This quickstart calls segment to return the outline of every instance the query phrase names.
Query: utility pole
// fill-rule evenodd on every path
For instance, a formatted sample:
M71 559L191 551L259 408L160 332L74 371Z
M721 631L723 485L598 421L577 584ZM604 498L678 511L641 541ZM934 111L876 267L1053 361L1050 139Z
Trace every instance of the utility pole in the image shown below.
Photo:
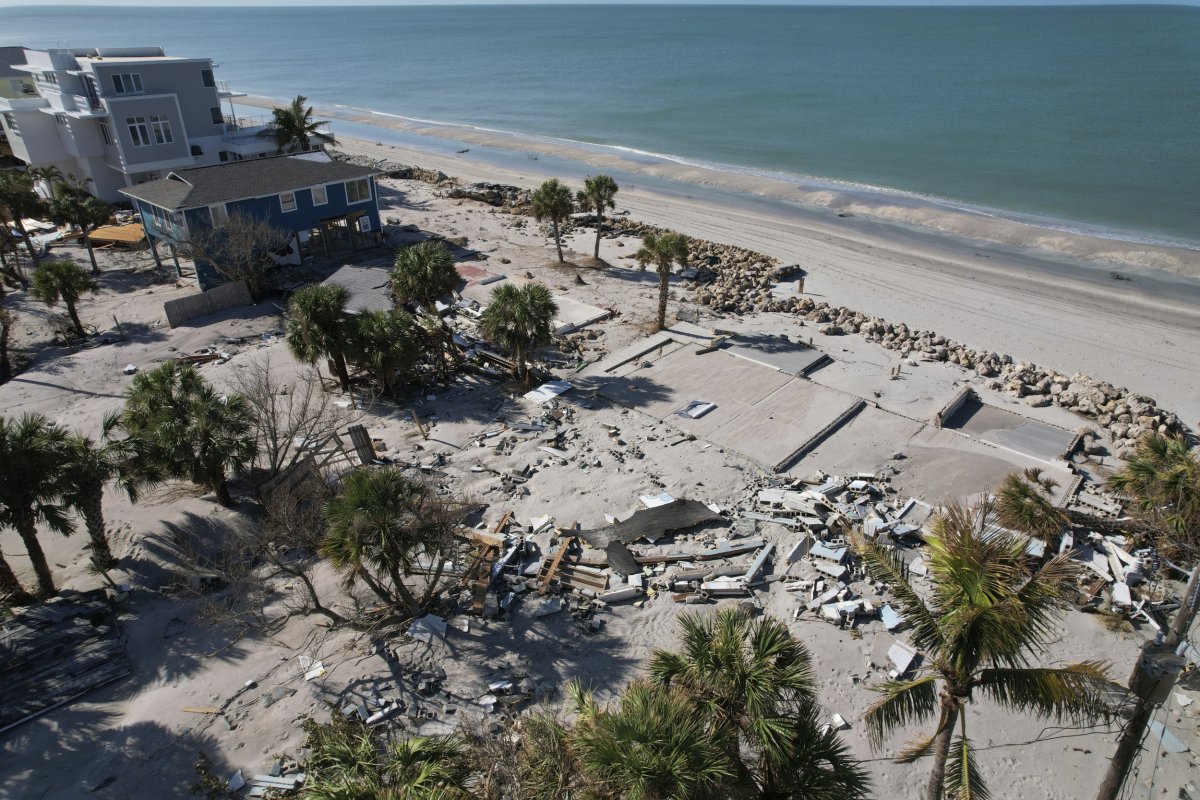
M1183 595L1182 603L1163 642L1151 641L1145 643L1129 680L1129 691L1137 698L1132 717L1126 724L1119 740L1117 750L1110 762L1097 794L1097 800L1116 800L1140 749L1152 714L1166 699L1185 663L1185 659L1174 652L1190 628L1200 605L1200 565L1193 569Z

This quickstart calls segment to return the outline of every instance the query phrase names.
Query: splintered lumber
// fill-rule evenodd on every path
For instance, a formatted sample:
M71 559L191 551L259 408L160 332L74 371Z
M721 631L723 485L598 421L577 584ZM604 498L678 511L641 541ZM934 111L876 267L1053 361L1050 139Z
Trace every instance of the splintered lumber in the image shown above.
M185 706L181 710L186 713L190 713L212 715L221 714L221 709L216 706Z
M509 522L513 516L513 510L507 510L493 529L491 534L503 534Z
M217 360L221 357L218 353L207 353L175 356L174 361L181 364L199 364L206 363Z
M367 466L373 463L377 458L373 443L365 427L360 424L350 426L347 430L350 439L361 465Z
M558 570L559 566L576 537L570 537L562 541L558 550L553 558L545 568L543 574L541 584L538 591L541 595L546 593Z
M491 583L491 572L493 564L500 553L500 545L480 541L475 557L460 581L460 586L468 587L472 592L472 613L481 615L484 610L487 591Z

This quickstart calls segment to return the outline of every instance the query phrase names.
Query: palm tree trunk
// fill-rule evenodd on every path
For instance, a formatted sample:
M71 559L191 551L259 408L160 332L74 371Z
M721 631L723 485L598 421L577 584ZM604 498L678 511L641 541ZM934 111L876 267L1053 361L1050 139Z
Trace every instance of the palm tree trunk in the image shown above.
M115 565L116 561L112 553L107 534L102 504L103 484L99 484L91 487L84 502L80 505L80 512L83 516L90 540L93 558L98 565L106 568Z
M959 711L957 703L953 697L947 692L942 695L941 702L941 715L933 755L933 764L926 792L926 800L941 800L943 796L946 764Z
M444 571L447 559L441 555L437 556L438 562L434 574L425 591L420 602L420 606L424 607L429 603L435 591Z
M552 219L552 223L553 233L557 249L558 259L560 262L564 261L558 221L557 219Z
M89 232L86 226L81 225L82 237L82 241L87 251L91 266L93 275L99 275L100 273L92 244L90 240Z
M216 494L219 504L225 507L232 507L233 501L228 486L228 482L223 469L219 467L210 471L208 481L209 486Z
M345 357L340 351L336 351L330 354L342 391L347 392L350 390L350 379L348 373Z
M518 346L513 348L513 355L515 362L517 377L521 386L527 388L529 382L528 369L524 355L523 348Z
M26 605L33 602L34 598L20 583L2 552L0 552L0 596L4 597L10 602L17 605Z
M38 597L44 599L53 596L56 592L51 572L45 555L38 540L36 526L32 513L24 509L17 521L17 529L29 555L38 582Z
M12 376L12 368L9 350L9 345L12 323L11 316L6 309L0 308L0 383L7 382Z
M64 303L77 335L83 339L86 335L80 319L77 312L74 301L68 299L64 297Z
M411 615L415 614L420 607L416 599L403 581L403 577L400 573L398 568L393 567L388 571L394 587L402 602L406 607L406 612Z
M14 214L13 224L21 234L25 243L34 267L36 268L39 262L38 256L31 240L24 228L21 220Z
M665 327L669 288L669 267L659 266L659 273L660 280L657 319L657 330L661 330Z
M599 259L599 251L603 221L603 214L602 210L599 206L597 209L597 227L594 248L594 258Z

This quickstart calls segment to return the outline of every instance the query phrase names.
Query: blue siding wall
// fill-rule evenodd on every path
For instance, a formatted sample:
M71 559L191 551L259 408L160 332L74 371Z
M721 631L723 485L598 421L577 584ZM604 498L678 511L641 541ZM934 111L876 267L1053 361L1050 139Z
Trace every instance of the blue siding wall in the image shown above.
M296 210L289 212L283 212L278 195L239 200L226 203L227 215L241 214L267 220L274 227L293 233L317 228L321 221L342 216L357 211L363 211L370 222L370 231L382 230L375 179L369 179L371 199L352 204L347 202L345 183L326 184L327 203L313 206L312 188L296 190ZM159 224L155 219L150 205L137 199L136 206L142 217L146 232L160 241L181 244L183 236L181 229ZM212 288L226 280L209 264L197 264L197 276L202 291ZM189 231L194 231L210 224L208 208L196 208L183 211Z

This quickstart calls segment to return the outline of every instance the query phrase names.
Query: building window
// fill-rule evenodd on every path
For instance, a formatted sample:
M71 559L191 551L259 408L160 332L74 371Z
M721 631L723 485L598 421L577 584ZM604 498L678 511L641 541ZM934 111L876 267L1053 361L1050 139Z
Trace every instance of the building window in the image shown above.
M9 132L15 135L20 136L19 126L18 126L15 115L11 113L4 113L3 116L5 124Z
M127 124L133 144L138 147L154 144L168 144L173 142L173 137L168 118L162 115L150 115L144 117L140 116L127 118Z
M100 119L99 124L100 132L105 144L111 147L115 143L110 125L109 124L108 120Z
M291 212L296 210L297 206L295 192L287 192L279 195L281 208L283 212Z
M220 125L224 124L224 118L220 107L210 107L210 113L213 124Z
M228 217L226 205L222 203L209 206L211 223L214 228L220 228L225 227Z
M140 74L134 73L125 73L123 74L113 74L112 77L115 90L118 94L124 94L139 93L143 91L143 87Z
M55 85L59 85L59 80L57 74L53 72L41 72L41 78L44 83Z
M345 184L347 196L347 202L352 204L366 201L371 199L371 194L369 180L365 178L346 182Z
M219 160L221 163L225 163L229 161L229 153L226 151L219 151Z
M208 87L215 87L215 82L214 73L212 69L204 69L201 70L203 86Z
M327 189L325 186L317 186L312 188L312 201L314 206L323 205L327 204L328 200Z

